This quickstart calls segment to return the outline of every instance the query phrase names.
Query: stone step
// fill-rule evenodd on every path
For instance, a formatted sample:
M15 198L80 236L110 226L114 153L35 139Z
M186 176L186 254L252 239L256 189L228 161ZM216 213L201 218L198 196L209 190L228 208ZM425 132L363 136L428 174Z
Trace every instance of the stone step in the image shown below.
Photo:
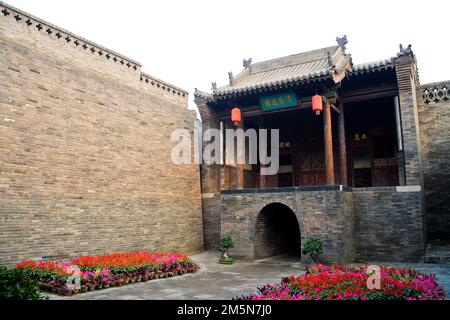
M425 255L425 260L424 258L425 263L442 264L450 264L450 244L428 244Z
M450 256L425 256L425 263L440 264L450 264Z

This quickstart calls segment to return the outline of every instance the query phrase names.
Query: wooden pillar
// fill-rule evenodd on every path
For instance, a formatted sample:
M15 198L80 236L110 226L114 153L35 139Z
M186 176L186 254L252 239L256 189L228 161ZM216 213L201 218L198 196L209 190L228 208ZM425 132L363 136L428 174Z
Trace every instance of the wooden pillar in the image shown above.
M221 153L220 170L220 191L225 190L227 189L226 182L226 167L224 163L224 156L225 152L224 145L224 137L226 126L225 128L225 123L222 121L219 122L220 132L220 149Z
M329 101L327 99L323 113L324 131L325 153L326 178L326 185L335 185L334 172L334 164L332 134L331 111L331 109Z
M236 158L236 182L237 190L241 190L244 189L244 164L239 164L238 162L239 144L239 140L236 146L237 147ZM235 128L238 129L243 129L244 131L244 119L242 114L241 119L241 123ZM244 141L244 145L242 151L245 150L245 138Z
M339 133L339 147L340 163L340 167L341 185L346 186L348 186L347 162L346 136L345 131L345 129L344 106L342 101L340 101L339 104L339 112L340 110L339 119L339 127L338 125Z
M260 168L259 177L259 187L262 189L266 188L267 184L267 180L265 175L261 175L261 170ZM262 117L259 117L259 129L265 129L265 125L264 121ZM264 165L260 164L261 167ZM259 146L258 147L259 149Z

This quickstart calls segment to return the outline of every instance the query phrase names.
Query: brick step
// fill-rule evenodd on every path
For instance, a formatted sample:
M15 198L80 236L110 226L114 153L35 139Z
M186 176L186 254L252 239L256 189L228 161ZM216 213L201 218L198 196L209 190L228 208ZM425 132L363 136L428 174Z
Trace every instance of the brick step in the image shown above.
M450 264L450 244L428 244L424 259L425 263L442 264Z
M450 264L450 256L425 256L425 263L440 264Z

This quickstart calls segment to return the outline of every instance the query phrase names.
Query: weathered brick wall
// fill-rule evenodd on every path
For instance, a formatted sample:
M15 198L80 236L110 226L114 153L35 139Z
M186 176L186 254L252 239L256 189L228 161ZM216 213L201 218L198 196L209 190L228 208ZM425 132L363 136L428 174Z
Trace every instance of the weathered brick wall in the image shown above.
M420 100L421 106L419 114L424 174L425 199L428 227L428 234L430 239L445 239L450 240L450 133L450 98L449 94L445 95L443 88L450 89L450 81L445 82L423 85ZM439 94L441 98L433 96L434 93ZM421 96L425 93L428 89L425 99Z
M299 225L301 242L308 238L318 236L324 240L324 252L321 258L325 262L346 262L353 261L354 256L353 243L353 214L351 193L341 190L337 187L319 187L315 188L296 188L273 190L249 190L229 192L222 192L221 199L221 217L222 223L221 230L222 234L229 234L236 240L236 246L231 252L239 257L251 259L255 257L255 247L258 238L254 236L259 213L268 205L274 203L280 203L290 208L296 215Z
M176 166L169 160L173 143L169 137L175 128L193 128L196 113L187 110L187 93L162 81L140 74L140 65L105 50L99 55L99 46L82 49L83 40L64 33L60 39L56 34L59 30L43 24L22 14L16 19L16 13L9 8L7 16L1 12L5 7L0 5L0 263L12 264L21 259L61 258L81 254L92 254L116 251L147 250L175 250L192 253L203 249L203 238L199 173L198 166ZM116 63L112 57L119 57Z
M351 262L355 260L374 261L398 261L411 262L422 261L425 248L424 227L422 211L422 193L419 186L355 189L336 187L293 188L258 190L224 191L221 196L221 234L230 234L236 240L236 246L231 253L238 257L250 259L279 253L280 247L278 236L281 234L274 235L274 223L260 218L261 212L273 203L280 203L291 209L298 221L302 243L308 238L317 236L324 240L324 252L321 258L323 262L334 263ZM276 243L267 244L269 238ZM281 211L278 219L282 220L282 215Z
M353 198L355 221L355 242L356 258L363 261L398 261L419 262L423 260L425 245L425 240L423 235L422 196L419 185L410 187L394 187L359 189L353 189Z
M201 170L201 186L202 198L203 220L204 246L206 250L214 249L221 235L221 223L220 200L220 186L221 182L220 165L216 164L208 164L202 161ZM202 122L202 128L203 132L209 129L220 129L220 123L214 110L207 105L207 98L208 94L198 91L195 92L195 102L198 108ZM207 145L203 143L202 150L202 155L204 149Z
M203 212L203 224L204 242L204 246L206 250L214 250L217 243L221 235L221 224L220 201L220 195L218 194L208 193L210 194L203 194L202 206Z
M423 187L423 175L420 136L420 132L418 110L418 100L418 76L414 57L410 49L398 55L395 61L396 72L399 95L399 101L401 120L404 153L406 185L414 186L419 185Z

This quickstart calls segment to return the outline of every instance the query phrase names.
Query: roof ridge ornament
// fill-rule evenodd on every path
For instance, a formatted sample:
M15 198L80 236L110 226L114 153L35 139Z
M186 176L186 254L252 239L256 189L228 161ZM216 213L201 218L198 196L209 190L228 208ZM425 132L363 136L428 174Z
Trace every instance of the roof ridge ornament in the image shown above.
M343 37L336 37L336 41L341 48L345 50L346 48L345 46L348 44L348 40L346 35L343 35Z
M230 86L233 86L233 74L231 70L229 73L228 71L229 82Z
M399 47L400 51L398 55L402 55L411 54L412 52L412 45L410 44L406 47L408 48L404 48L402 44L400 44Z
M249 60L245 59L243 59L243 66L245 69L249 68L252 63L252 58L247 59Z
M213 101L213 99L212 95L202 91L197 88L195 88L194 91L194 101L198 104L200 104Z
M217 90L217 82L212 82L212 89L213 91Z

